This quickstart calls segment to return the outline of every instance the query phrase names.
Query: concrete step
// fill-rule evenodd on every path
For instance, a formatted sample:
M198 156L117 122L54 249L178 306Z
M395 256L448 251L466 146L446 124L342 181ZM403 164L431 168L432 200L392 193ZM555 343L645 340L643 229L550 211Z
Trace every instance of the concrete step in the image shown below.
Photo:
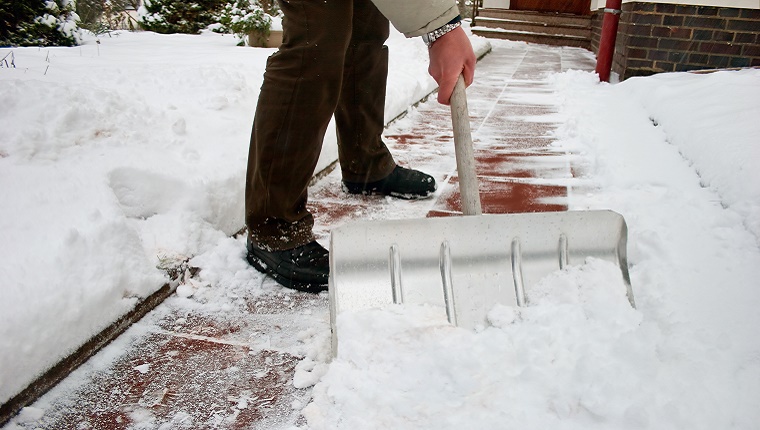
M590 40L582 37L564 36L560 36L548 34L531 33L523 32L517 32L500 29L481 27L472 27L473 34L489 38L501 39L556 46L564 46L590 49Z
M480 18L493 18L516 21L533 22L539 22L554 25L569 25L590 26L590 16L585 16L568 14L541 12L523 11L519 11L495 8L479 8L477 17L475 18L476 22Z
M573 36L586 38L590 38L591 34L591 30L589 26L572 25L556 25L539 22L530 22L513 20L509 20L493 18L485 18L479 17L477 20L477 27L498 28L516 32L524 32L562 36Z

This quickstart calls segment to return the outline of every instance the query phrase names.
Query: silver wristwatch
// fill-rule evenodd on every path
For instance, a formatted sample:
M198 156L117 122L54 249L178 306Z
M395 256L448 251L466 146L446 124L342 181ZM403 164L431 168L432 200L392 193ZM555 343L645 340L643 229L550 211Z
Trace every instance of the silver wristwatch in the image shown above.
M429 49L435 41L444 35L460 26L462 21L457 21L452 23L448 23L433 31L422 35L422 39L426 44Z

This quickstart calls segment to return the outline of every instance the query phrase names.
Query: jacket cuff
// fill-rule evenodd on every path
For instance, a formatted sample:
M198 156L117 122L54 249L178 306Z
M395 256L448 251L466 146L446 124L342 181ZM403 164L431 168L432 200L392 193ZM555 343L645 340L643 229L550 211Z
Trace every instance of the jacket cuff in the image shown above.
M411 37L420 36L427 33L431 32L456 19L459 15L458 7L454 5L443 14L433 20L423 27L413 31L404 33L406 37Z

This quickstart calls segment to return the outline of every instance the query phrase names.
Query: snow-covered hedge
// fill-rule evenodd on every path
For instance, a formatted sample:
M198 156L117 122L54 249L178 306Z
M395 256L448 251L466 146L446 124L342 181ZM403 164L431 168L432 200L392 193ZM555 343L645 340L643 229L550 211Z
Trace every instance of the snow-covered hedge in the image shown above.
M271 18L257 2L249 0L234 0L224 6L217 16L218 25L211 27L213 31L221 33L231 33L243 37L253 30L257 30L266 34L270 31L272 21Z
M0 0L0 22L6 25L0 26L0 46L71 46L78 45L81 40L81 34L78 23L79 17L75 11L75 2L71 0Z
M138 11L138 19L141 26L146 30L162 33L186 33L195 34L204 29L209 29L221 33L231 33L242 37L252 31L256 30L266 33L271 29L271 17L278 13L275 4L270 0L197 0L188 2L187 0L145 0L143 5Z
M185 33L194 34L216 22L215 14L228 2L224 0L196 0L192 1L182 0L145 0L143 4L138 11L139 23L146 30L167 34L172 33Z

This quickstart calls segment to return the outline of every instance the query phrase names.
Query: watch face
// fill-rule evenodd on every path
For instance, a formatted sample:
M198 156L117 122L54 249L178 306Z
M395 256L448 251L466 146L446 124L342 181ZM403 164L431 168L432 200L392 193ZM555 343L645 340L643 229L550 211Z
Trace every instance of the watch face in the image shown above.
M422 35L422 39L425 43L429 44L430 42L430 34L428 33L426 33Z

